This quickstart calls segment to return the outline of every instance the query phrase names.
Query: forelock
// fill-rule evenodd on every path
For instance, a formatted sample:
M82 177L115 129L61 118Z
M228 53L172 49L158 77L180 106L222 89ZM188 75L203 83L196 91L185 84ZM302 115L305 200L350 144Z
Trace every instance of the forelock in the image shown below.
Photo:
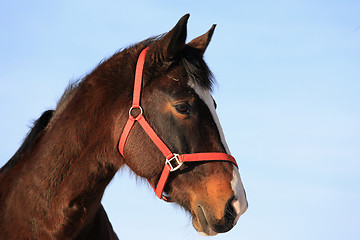
M181 59L182 64L188 75L191 81L197 83L203 88L208 90L212 90L213 85L215 81L212 73L210 69L209 69L202 56L198 51L198 50L188 46L185 46Z

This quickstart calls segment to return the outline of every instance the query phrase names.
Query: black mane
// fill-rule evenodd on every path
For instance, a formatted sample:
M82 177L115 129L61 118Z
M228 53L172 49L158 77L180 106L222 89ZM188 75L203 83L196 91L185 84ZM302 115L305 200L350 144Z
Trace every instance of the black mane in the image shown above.
M39 134L45 129L53 115L54 111L52 110L48 110L43 113L39 119L35 121L33 126L32 128L27 135L22 145L9 161L0 169L0 173L7 169L14 167L24 152L28 149Z

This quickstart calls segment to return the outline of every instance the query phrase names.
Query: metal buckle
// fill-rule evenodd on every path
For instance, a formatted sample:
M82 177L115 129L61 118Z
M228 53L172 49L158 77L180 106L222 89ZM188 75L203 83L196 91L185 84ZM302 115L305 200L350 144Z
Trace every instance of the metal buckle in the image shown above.
M179 157L178 159L179 154L175 154L174 152L173 156L174 155L172 158L168 159L167 158L165 164L168 164L170 167L170 172L171 172L175 171L181 167L183 163L179 161ZM171 162L173 161L174 160L176 161L176 165L177 166L173 167Z
M141 106L137 107L131 107L129 111L129 116L131 116L135 118L138 116L143 115L143 110ZM137 116L133 116L132 113L133 109L139 109L140 111L140 112Z

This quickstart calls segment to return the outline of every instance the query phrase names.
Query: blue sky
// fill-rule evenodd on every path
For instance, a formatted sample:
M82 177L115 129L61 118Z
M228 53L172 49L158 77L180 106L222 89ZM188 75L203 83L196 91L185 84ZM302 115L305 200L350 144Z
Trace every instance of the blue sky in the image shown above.
M246 1L144 1L122 2L113 0L95 1L48 1L0 0L0 114L0 165L4 164L17 150L31 123L46 109L54 108L58 99L69 82L87 74L103 59L121 48L144 39L170 30L180 17L186 13L191 14L188 26L188 41L208 30L214 22L218 25L205 57L217 80L214 96L218 104L218 113L230 148L238 163L248 197L249 208L232 231L211 239L268 239L272 240L337 239L360 239L360 95L360 2L348 0L288 1L282 0L266 1L262 0ZM159 235L175 239L205 239L192 228L190 217L174 204L168 204L157 199L149 186L125 169L119 172L107 189L103 201L112 223L120 239L158 239Z

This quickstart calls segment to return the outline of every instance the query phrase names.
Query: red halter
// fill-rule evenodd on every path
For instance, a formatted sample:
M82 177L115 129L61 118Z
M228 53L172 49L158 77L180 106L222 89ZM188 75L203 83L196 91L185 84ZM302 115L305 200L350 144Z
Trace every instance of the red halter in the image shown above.
M146 53L148 46L140 53L136 67L132 107L129 109L129 118L123 130L119 143L118 148L124 158L124 149L127 138L136 120L155 144L165 157L165 165L156 188L152 186L157 196L165 201L169 201L167 197L163 195L164 188L170 173L179 169L184 162L214 161L227 161L232 163L238 168L235 158L228 154L219 152L194 153L190 154L184 154L180 155L172 152L169 149L158 136L146 120L143 114L143 110L140 105L140 100L142 84L142 76ZM133 109L140 109L140 114L135 117L131 114Z

